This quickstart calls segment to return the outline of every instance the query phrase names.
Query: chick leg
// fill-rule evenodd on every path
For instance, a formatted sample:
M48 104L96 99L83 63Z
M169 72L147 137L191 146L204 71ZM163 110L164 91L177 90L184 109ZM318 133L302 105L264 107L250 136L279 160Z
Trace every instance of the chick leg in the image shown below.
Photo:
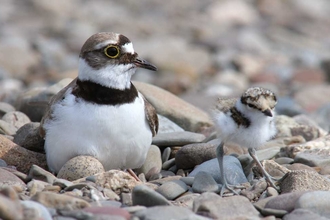
M261 164L255 152L255 149L253 148L249 148L248 151L250 155L256 163L257 165L260 169L262 173L266 180L270 185L271 186L276 189L279 190L278 187L277 188L275 184L272 180L272 177L268 174Z
M224 190L227 189L233 193L237 195L239 194L235 191L229 186L225 177L224 171L223 160L224 155L224 151L223 146L224 148L224 144L222 141L218 147L217 146L216 153L220 169L221 178L222 186L220 192L220 196L223 196Z

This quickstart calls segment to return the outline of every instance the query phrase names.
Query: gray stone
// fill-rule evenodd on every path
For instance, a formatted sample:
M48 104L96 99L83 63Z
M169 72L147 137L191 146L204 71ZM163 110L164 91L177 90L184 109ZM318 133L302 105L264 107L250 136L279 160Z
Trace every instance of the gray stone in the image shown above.
M156 189L156 191L162 195L167 199L169 200L173 200L187 191L188 189L187 185L182 181L180 180L174 180L172 181L166 182Z
M315 172L308 171L304 170L296 170L288 173L284 176L280 184L280 188L282 193L287 193L291 192L302 191L319 190L330 191L330 183L327 179Z
M91 176L99 173L103 173L105 171L103 166L100 162L100 161L93 157L89 156L82 155L73 158L66 162L60 170L57 176L59 178L66 179L71 181L79 179L85 177Z
M9 112L5 114L1 119L13 125L18 129L24 125L31 122L31 121L27 115L21 112L17 111L12 111L14 112Z
M29 150L31 150L37 152L44 152L44 140L39 134L39 129L40 123L36 122L32 122L24 125L20 128L17 131L13 141L20 146Z
M157 146L153 145L151 145L148 151L146 159L142 167L135 170L137 173L138 174L142 173L147 174L150 169L153 168L154 168L156 173L160 171L162 167L161 154L160 150Z
M4 160L0 159L0 167L7 167L8 166L6 162Z
M162 168L163 170L167 170L171 168L172 166L176 165L175 158L173 158L163 163Z
M265 208L269 208L273 209L284 210L288 212L292 212L295 208L296 201L306 192L298 191L300 192L285 193L278 196L276 196L271 199L266 203Z
M198 143L196 144L191 144L183 146L176 154L175 156L176 160L176 164L178 168L185 169L189 169L194 167L208 160L212 159L216 157L216 147L214 144L210 143Z
M276 110L277 114L282 115L286 115L291 117L297 115L304 113L304 111L303 109L293 98L289 97L279 97L278 100L278 102L276 106Z
M70 181L63 179L57 178L53 181L53 185L55 186L59 186L63 189L73 185L74 184Z
M205 138L206 137L202 134L185 131L183 132L177 132L163 133L157 134L154 138L153 136L152 144L156 145L160 147L176 146L180 146L193 143L197 143L202 142Z
M17 110L18 110L24 113L29 117L31 121L36 122L40 122L46 110L47 104L52 96L56 94L63 88L71 82L73 80L68 78L62 80L55 84L47 88L34 88L21 94L19 98L17 100Z
M209 127L213 124L206 112L204 112L177 97L170 93L162 89L155 86L139 82L134 82L134 84L137 88L148 100L156 109L157 113L166 117L176 123L185 130L195 132L199 131L203 127Z
M3 219L23 219L23 208L19 201L20 200L13 201L5 196L0 194L0 218Z
M287 137L296 136L300 135L300 136L304 137L305 140L309 141L320 137L325 135L324 131L318 127L310 126L306 125L302 125L298 123L292 118L282 115L280 115L276 117L276 123L277 133L276 137Z
M161 115L158 115L159 125L158 133L162 133L175 132L181 132L185 130L179 126L178 125L167 118Z
M301 208L310 211L327 218L330 218L330 205L328 201L330 200L330 192L326 191L315 191L311 192L307 192L301 196L300 196L295 205L295 209L297 209Z
M23 189L26 188L26 184L19 178L10 172L2 168L0 168L0 189L13 186L19 188Z
M321 168L330 164L330 156L329 158L330 153L330 149L314 149L310 150L307 150L303 152L298 153L294 159L295 164L296 163L300 163L313 167L317 166Z
M156 206L161 205L171 205L171 204L164 196L152 189L145 185L139 185L135 187L134 188L132 192L132 201L133 205L140 205L148 207Z
M164 163L168 160L169 160L171 153L171 149L172 148L168 147L164 149L162 155L162 163Z
M179 206L186 207L190 209L191 211L193 207L193 203L196 198L200 196L200 194L198 193L192 193L188 192L181 196L176 199L173 203L174 205Z
M47 207L64 210L73 210L85 208L90 206L88 202L85 201L85 200L62 194L57 194L49 192L37 192L30 200L35 201Z
M324 217L318 214L306 209L295 209L290 213L286 215L281 219L286 220L298 220L296 219L303 220L309 220L313 219L322 220L328 220L329 218Z
M27 200L25 201L20 201L24 209L31 209L35 211L32 213L36 213L35 215L31 216L25 216L26 219L36 219L51 220L53 219L46 207L39 203L32 201ZM25 211L24 213L26 214L27 212ZM29 211L28 213L30 213Z
M13 125L5 121L1 120L0 121L0 134L11 135L15 135L18 129Z
M294 159L287 157L280 157L278 158L277 159L276 157L275 162L281 165L284 164L292 164L294 161Z
M101 187L110 189L119 194L123 192L131 192L133 188L137 185L141 184L141 182L139 182L126 172L119 170L110 170L105 172L96 174L93 176L76 180L74 183L80 183L89 182L90 177L94 178L93 179L93 184L96 184L97 187Z
M322 106L313 113L312 116L318 124L319 125L325 130L328 131L330 131L330 124L329 120L330 116L330 103L329 103Z
M272 215L278 218L281 218L288 213L288 212L284 210L274 209L269 208L265 208L261 210L261 214L265 216L270 216Z
M225 197L221 197L213 193L203 193L201 196L195 199L193 207L193 211L197 213L202 212L200 213L206 214L214 219L258 219L261 217L258 212L253 206L247 198L242 196Z
M195 177L183 177L179 179L184 182L188 185L192 186L192 185L194 181Z
M236 157L230 156L225 155L223 160L224 166L224 171L226 179L229 184L235 185L243 183L248 182L248 181L245 176L240 163ZM193 170L188 176L189 177L195 177L198 172L203 171L209 173L214 179L217 183L222 183L221 180L219 164L217 158L204 162Z
M138 217L139 219L152 220L152 219L163 220L173 219L178 220L205 220L209 219L198 215L197 215L193 212L187 208L175 206L158 206L150 208L141 210L134 213L134 216Z
M40 167L36 165L32 165L28 175L28 179L29 178L46 182L50 184L54 184L53 183L56 178L54 175Z
M5 137L1 135L0 136L0 158L6 161L8 165L14 166L16 167L18 171L20 171L27 174L30 168L33 164L37 165L43 168L46 168L46 158L45 154L38 153L36 152L30 151L17 145Z
M220 191L219 187L217 183L210 174L206 172L201 171L196 174L192 187L193 192L198 193L208 192L212 192L219 193Z
M15 111L15 108L11 105L8 103L4 102L0 102L0 117L1 117L7 113L10 112Z

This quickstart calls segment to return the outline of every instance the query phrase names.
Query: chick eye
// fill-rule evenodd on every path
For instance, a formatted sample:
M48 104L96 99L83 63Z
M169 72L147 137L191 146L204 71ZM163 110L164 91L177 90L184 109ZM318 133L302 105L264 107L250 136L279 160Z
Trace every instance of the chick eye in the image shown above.
M247 105L251 108L254 108L254 105L250 104Z
M107 46L104 50L105 55L108 56L108 57L113 59L118 57L120 53L120 51L118 47L119 46L112 45L108 45L110 46Z

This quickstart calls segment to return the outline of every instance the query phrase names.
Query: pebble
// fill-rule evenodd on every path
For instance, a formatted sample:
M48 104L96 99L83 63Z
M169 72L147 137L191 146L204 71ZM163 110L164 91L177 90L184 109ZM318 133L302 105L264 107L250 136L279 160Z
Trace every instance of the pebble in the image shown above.
M132 199L133 205L140 205L148 207L157 206L171 205L171 204L164 196L152 189L145 185L139 185L135 187L134 188L132 192Z
M217 183L210 174L206 172L201 171L196 174L193 182L192 187L193 192L198 193L208 192L212 192L219 193L220 191L220 189Z
M156 206L150 208L144 209L136 212L134 215L140 219L152 219L163 220L174 219L181 220L179 219L196 220L207 220L208 218L203 217L195 214L195 213L190 210L186 208L175 206Z
M36 122L32 122L24 125L18 129L14 138L13 142L22 147L29 150L36 152L44 152L44 139L40 136L39 131L39 129L40 123Z
M151 168L155 169L154 172L156 173L160 172L160 171L162 167L161 154L160 150L157 146L153 145L151 145L148 151L146 159L143 165L139 168L135 170L137 174L143 173L146 174L151 170Z
M176 165L176 161L175 163L176 159L174 158L171 159L163 163L162 168L163 170L167 170ZM176 168L177 170L177 167Z
M228 183L234 185L240 184L243 183L248 182L243 171L240 163L236 157L225 155L223 160L224 166L224 172ZM192 177L196 176L199 172L203 171L209 173L217 183L222 183L221 181L219 164L217 158L204 162L193 170L188 176L188 177Z
M171 149L172 148L168 147L164 149L162 155L162 163L164 163L168 160L169 160L171 153Z
M290 164L294 163L294 159L287 157L278 157L280 158L276 158L275 161L275 162L281 165L284 164Z
M27 174L30 168L33 164L40 166L38 167L46 168L46 158L45 154L30 151L23 148L17 145L8 139L1 135L0 136L0 158L4 160L9 165L15 166L16 167L18 171L20 171Z
M208 143L199 143L195 144L189 144L184 146L177 152L175 156L176 160L176 164L178 168L187 169L192 168L208 160L212 159L216 157L216 147L214 144Z
M183 132L177 132L163 133L157 134L154 138L153 136L152 144L156 145L160 147L176 146L180 146L193 143L197 143L202 142L205 138L206 137L202 134L185 131Z
M157 113L166 117L176 123L186 131L196 132L202 129L203 126L209 127L213 125L213 123L207 113L197 108L181 99L170 93L162 89L155 86L140 82L133 82L136 87L147 99L156 109ZM152 143L158 146L156 143Z
M269 208L265 208L261 210L261 214L265 216L274 216L278 218L281 218L287 214L288 212L284 210L273 209Z
M28 175L28 178L36 180L38 180L46 182L50 184L54 184L53 183L56 178L54 175L47 171L36 165L32 165Z
M330 124L328 119L330 118L330 103L329 103L322 106L314 112L313 112L312 116L320 127L322 127L325 131L329 131L330 129Z
M189 208L191 211L193 208L193 204L195 199L199 197L201 195L198 193L193 193L187 192L189 193L186 193L181 196L175 200L172 204L177 205L175 206L180 206Z
M223 197L223 198L216 194L207 192L202 194L201 196L195 199L193 209L196 213L200 212L209 216L216 219L259 219L259 213L250 202L247 198L243 196Z
M306 209L300 209L298 208L283 217L283 220L298 220L296 219L303 220L309 220L313 219L322 220L328 220L329 218L324 217L318 214Z
M58 186L59 186L63 189L67 187L72 186L73 184L72 182L64 179L57 178L53 181L53 185Z
M8 103L4 102L0 102L0 117L2 118L6 113L15 111L15 108L11 105Z
M179 126L178 125L167 118L161 115L158 115L159 125L158 133L162 133L177 132L181 132L185 130Z
M280 188L282 193L286 193L300 191L321 190L330 191L330 183L327 179L315 172L308 171L304 170L295 170L297 171L292 171L286 174L283 178L280 184Z
M302 191L296 191L298 192L294 192L282 194L278 196L276 196L272 198L266 203L265 208L268 208L280 210L284 210L288 212L292 212L295 208L296 203L299 198L306 192Z
M73 210L85 208L90 206L89 203L82 199L76 198L75 198L71 196L49 192L38 192L31 198L32 200L42 204L47 207L63 210Z
M23 208L20 203L19 201L13 201L6 197L0 194L0 218L3 219L23 219Z
M173 200L175 199L187 191L188 189L187 185L182 181L180 180L174 180L172 181L166 182L156 189L156 192L160 193L162 195L167 199L169 200Z
M20 128L24 125L31 122L31 121L27 115L21 112L17 111L12 111L14 112L9 112L5 114L2 118L2 120L7 122L15 126L15 128L19 129Z
M101 173L105 171L103 166L100 162L100 161L95 158L91 156L88 156L82 155L73 158L66 162L63 166L59 171L57 175L58 178L66 179L71 181Z
M18 129L13 125L3 120L0 120L0 134L9 135L15 135Z
M25 216L26 219L36 219L51 220L53 219L48 210L45 206L37 202L32 201L28 200L24 201L20 201L24 209L31 209L33 210L32 214L33 213L36 215L30 216ZM25 215L27 213L26 211L24 211ZM32 212L28 212L29 213L31 213Z
M311 167L304 164L298 163L293 163L295 164L291 164L283 165L287 168L292 171L293 170L304 170L311 171L315 171L315 169Z
M6 187L13 186L17 186L24 189L26 186L26 184L19 178L10 172L2 168L0 168L0 189L2 189Z
M278 115L284 115L294 117L292 116L298 115L304 113L304 110L293 98L289 97L280 97L279 99L278 97L278 102L276 106L276 111Z
M300 196L296 202L295 207L297 209L301 208L315 213L327 218L330 218L330 205L328 202L330 199L330 192L328 191L314 191L312 192L307 192Z
M329 164L330 162L329 153L330 155L330 149L325 149L319 148L321 149L316 149L308 150L298 153L294 159L294 162L297 163L301 163L307 165L311 167L317 166L322 168L323 167Z
M83 210L83 211L94 214L94 218L98 219L97 218L98 216L102 218L109 219L117 219L117 216L118 217L122 217L122 219L130 220L131 216L128 211L125 210L117 207L112 207L108 206L106 207L88 207L84 209ZM118 218L119 219L121 218Z
M131 175L125 172L118 170L110 170L105 172L96 174L93 177L94 181L93 181L96 185L96 186L110 189L119 194L122 192L131 192L133 188L137 185L141 184L142 183L136 181ZM82 178L75 181L73 182L76 183L80 183L85 182L87 178Z

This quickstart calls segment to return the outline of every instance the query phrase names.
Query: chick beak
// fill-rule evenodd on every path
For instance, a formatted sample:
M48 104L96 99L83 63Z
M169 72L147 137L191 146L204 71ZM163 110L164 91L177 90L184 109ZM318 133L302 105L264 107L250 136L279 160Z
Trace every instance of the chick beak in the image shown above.
M273 115L270 109L267 109L261 112L267 116L272 117L273 117Z
M147 69L154 71L157 71L157 67L153 65L145 60L137 58L134 61L134 65L135 63L136 67Z

